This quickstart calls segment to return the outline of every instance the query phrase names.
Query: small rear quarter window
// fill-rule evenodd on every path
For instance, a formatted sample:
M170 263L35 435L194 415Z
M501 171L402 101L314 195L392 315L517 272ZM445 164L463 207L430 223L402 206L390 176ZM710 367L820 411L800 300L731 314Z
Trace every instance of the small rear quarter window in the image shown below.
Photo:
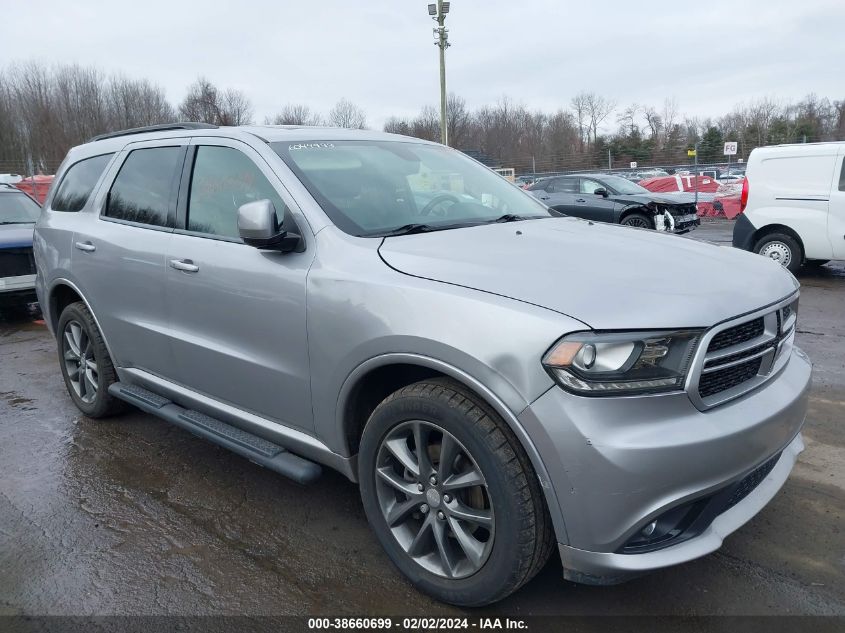
M55 211L70 212L77 212L83 209L100 177L114 154L104 154L83 160L72 165L66 172L53 198L50 208Z

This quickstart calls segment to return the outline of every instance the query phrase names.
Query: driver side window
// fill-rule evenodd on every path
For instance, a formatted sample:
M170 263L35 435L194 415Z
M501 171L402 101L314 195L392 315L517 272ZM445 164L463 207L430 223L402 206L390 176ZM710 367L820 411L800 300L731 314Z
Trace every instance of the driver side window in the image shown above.
M581 178L581 188L580 192L586 194L594 194L597 189L603 188L605 187L596 181L584 178Z
M195 155L188 205L187 229L191 231L229 238L240 239L237 224L237 212L239 207L246 203L269 198L276 208L277 223L281 224L286 207L279 195L261 171L246 155L236 149L218 146L199 146Z

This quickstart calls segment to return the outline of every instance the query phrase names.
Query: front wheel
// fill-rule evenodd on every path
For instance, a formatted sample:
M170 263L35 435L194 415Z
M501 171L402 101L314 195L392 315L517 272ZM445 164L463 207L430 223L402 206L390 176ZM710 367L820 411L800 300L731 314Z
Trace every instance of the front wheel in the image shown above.
M358 458L362 500L370 524L392 561L415 586L440 600L462 606L480 606L506 597L534 576L548 560L554 540L541 489L526 454L506 424L481 399L455 382L444 379L419 382L394 392L377 407L365 427Z
M761 238L754 247L754 251L763 256L768 257L781 264L791 272L795 274L801 266L803 258L802 248L796 240L789 235L776 233L772 233Z
M640 213L632 213L623 218L620 224L636 228L645 228L647 229L654 228L652 221L644 214Z

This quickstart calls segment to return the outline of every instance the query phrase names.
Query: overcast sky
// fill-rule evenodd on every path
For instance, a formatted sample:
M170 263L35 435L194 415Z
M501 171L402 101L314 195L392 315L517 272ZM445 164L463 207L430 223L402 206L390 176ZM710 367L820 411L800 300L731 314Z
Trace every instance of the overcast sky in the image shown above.
M452 46L447 52L447 88L463 96L471 107L493 102L505 94L530 108L549 111L566 106L573 95L582 90L596 91L622 104L636 102L660 106L666 96L675 97L683 114L720 116L737 103L764 96L780 99L798 98L810 92L840 100L845 97L845 0L743 0L671 1L454 0L447 20ZM153 81L162 87L174 104L183 98L186 86L202 73L221 88L239 87L252 101L258 123L288 102L304 103L324 113L342 96L364 107L370 127L380 128L388 115L411 116L438 99L438 65L426 0L242 0L236 3L219 0L57 1L49 2L15 2L0 21L0 61L37 59L46 62L74 62Z

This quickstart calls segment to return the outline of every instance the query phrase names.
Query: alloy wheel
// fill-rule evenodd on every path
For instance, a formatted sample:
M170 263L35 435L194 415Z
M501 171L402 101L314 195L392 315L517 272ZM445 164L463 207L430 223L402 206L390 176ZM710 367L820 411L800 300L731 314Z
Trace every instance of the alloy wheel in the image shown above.
M408 556L431 573L451 579L467 577L478 571L487 560L492 549L495 531L494 513L485 477L469 452L452 434L437 425L419 419L399 424L383 438L378 451L375 476L378 501L382 514L391 532Z
M62 357L64 362L69 383L81 401L88 404L92 403L97 395L99 378L97 362L94 357L93 344L83 326L77 320L70 320L65 326L62 335Z
M631 227L640 228L650 228L647 222L643 218L637 217L633 217L625 220L623 224Z

